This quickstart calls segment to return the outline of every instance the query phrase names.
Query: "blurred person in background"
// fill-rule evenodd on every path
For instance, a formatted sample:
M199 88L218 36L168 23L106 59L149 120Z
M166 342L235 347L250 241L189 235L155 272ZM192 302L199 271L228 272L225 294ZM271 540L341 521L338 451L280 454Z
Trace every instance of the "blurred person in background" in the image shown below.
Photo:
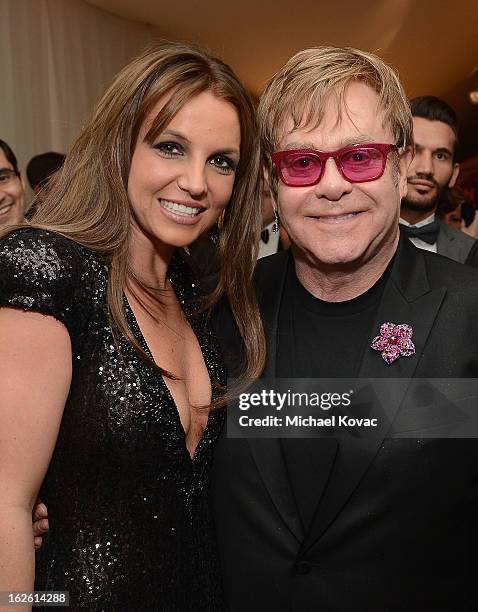
M51 151L34 156L28 163L26 169L26 174L31 188L35 194L35 198L26 214L27 219L31 219L45 197L45 190L50 180L61 168L65 159L65 155Z
M413 133L415 153L408 171L408 191L402 201L400 222L401 230L417 247L446 256L464 264L474 243L472 238L436 218L437 207L447 189L451 188L455 185L459 172L459 164L455 161L457 142L457 120L455 111L444 101L434 96L424 96L413 99L410 104L413 120Z
M465 199L463 192L460 188L456 186L445 191L443 199L438 204L436 212L438 219L456 229L464 231L466 227L470 226L474 219L475 215L475 210L473 205Z
M21 223L24 217L25 207L25 193L23 180L19 171L16 157L9 145L4 141L0 139L0 226Z
M65 155L57 152L48 152L34 156L28 163L26 169L26 174L30 185L35 194L38 194L40 190L44 188L51 176L61 169L65 159Z

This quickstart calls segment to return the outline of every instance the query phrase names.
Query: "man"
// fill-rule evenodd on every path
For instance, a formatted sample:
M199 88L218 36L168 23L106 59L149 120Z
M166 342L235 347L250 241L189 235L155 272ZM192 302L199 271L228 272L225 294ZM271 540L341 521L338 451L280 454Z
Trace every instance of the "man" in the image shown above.
M473 269L419 250L398 235L399 204L407 189L407 168L411 157L412 125L407 99L395 73L374 55L351 49L321 48L299 52L278 72L264 92L259 109L270 184L278 215L291 239L291 250L260 260L257 270L257 284L268 350L265 378L377 378L476 377L478 373L478 273ZM392 439L384 426L369 437L310 439L233 439L225 432L217 444L213 469L212 491L225 593L230 611L425 612L476 610L476 491L478 460L475 440ZM216 324L231 375L238 370L241 349L235 345L237 335L226 308L217 314ZM389 420L404 430L402 408L405 392L400 386L385 399ZM393 355L373 337L386 335L388 321L401 325L406 337L387 341L400 343L400 354ZM427 414L429 388L421 397Z
M447 190L455 185L459 171L459 165L455 160L457 140L457 123L455 111L444 100L431 96L424 96L412 100L410 104L413 118L413 135L415 143L415 154L408 172L408 190L401 207L401 220L402 230L416 246L435 252L465 264L474 240L462 232L446 225L434 217L437 207Z
M477 377L478 371L478 276L475 270L415 248L408 240L399 240L400 201L406 194L412 139L412 124L407 100L395 73L374 55L351 49L319 48L299 52L277 73L264 92L259 108L265 153L270 160L269 179L279 216L291 239L291 252L268 257L257 265L257 284L269 352L264 377L378 378ZM225 591L231 611L417 612L477 610L476 573L476 491L478 456L475 440L392 439L386 427L370 437L343 439L234 439L224 434L217 445L213 470L213 497ZM408 325L414 350L409 346L397 357L370 347L385 322ZM236 335L224 311L216 325L232 372L239 361L232 348ZM403 423L403 388L387 396L386 406L390 422ZM427 399L430 389L424 388L424 414L435 407Z
M50 180L61 168L65 159L65 155L63 154L51 151L46 153L40 154L33 157L28 163L26 169L26 174L31 188L35 194L35 198L26 215L27 219L31 219L40 206L45 196L46 188Z
M18 167L16 157L12 150L6 142L0 139L0 226L20 223L24 217L25 204L24 185Z
M50 151L45 153L34 156L28 163L26 168L26 172L29 184L36 196L45 186L46 186L51 176L60 170L65 160L65 155L57 152Z

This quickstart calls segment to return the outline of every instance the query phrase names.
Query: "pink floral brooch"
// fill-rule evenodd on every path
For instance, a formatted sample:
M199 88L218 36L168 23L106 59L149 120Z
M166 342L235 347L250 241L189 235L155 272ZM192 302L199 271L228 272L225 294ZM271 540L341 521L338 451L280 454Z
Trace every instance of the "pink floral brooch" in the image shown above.
M411 338L413 331L411 326L406 324L396 324L389 322L384 322L380 328L380 335L376 336L371 344L371 348L381 352L381 356L388 365L392 363L400 356L407 357L415 354L415 347Z

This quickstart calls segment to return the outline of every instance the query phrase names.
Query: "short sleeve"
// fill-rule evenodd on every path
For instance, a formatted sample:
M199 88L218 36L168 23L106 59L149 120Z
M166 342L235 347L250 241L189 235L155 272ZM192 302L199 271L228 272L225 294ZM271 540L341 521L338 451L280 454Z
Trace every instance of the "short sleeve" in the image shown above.
M77 324L75 295L81 275L81 252L75 243L57 234L42 230L30 228L16 231L0 240L0 307L13 307L28 311L33 311L52 316L65 325L72 337Z

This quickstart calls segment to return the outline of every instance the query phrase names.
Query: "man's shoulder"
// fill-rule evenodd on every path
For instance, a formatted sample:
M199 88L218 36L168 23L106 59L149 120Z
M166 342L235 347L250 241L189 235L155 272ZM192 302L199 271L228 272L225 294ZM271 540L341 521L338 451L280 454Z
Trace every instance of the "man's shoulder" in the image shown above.
M461 231L439 220L440 230L448 239L457 241L464 245L471 247L476 243L475 239Z
M425 263L428 279L432 287L440 286L444 286L448 289L460 292L460 293L478 295L478 270L474 267L461 263L442 255L419 249L416 249L417 253L414 256L422 258Z

